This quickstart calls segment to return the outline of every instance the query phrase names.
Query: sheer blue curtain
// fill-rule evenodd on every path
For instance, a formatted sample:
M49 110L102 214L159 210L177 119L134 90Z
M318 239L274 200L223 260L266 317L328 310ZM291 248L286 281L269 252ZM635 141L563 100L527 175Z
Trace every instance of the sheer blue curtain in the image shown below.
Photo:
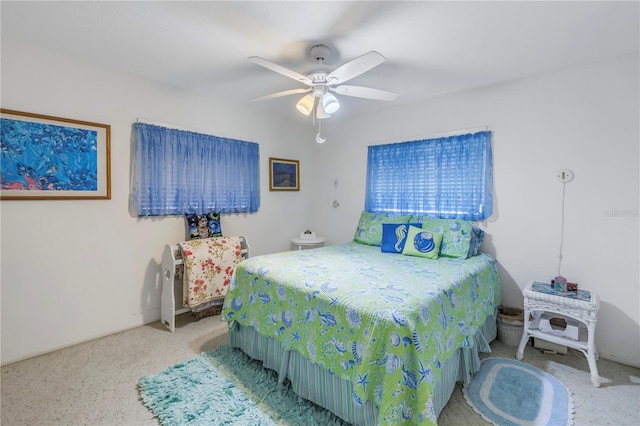
M132 191L132 204L139 216L153 216L180 215L186 212L203 214L210 211L225 213L254 212L258 210L260 204L259 183L259 147L257 143L242 141L136 122L133 126L135 148L134 153Z
M372 212L401 213L402 214L413 213L443 218L455 218L471 220L482 220L488 218L493 213L493 172L492 163L491 132L484 131L475 133L432 139L372 146L368 147L368 160L365 210Z

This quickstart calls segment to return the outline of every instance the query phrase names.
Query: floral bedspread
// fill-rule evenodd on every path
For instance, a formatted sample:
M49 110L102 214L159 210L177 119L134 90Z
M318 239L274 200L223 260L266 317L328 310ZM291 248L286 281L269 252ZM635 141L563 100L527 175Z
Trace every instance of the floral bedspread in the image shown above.
M381 252L379 247L353 243L316 249L288 252L255 257L241 262L237 267L228 290L222 313L223 320L237 322L245 326L252 326L262 334L275 338L287 349L294 350L345 380L350 380L354 385L353 403L358 404L371 400L379 407L380 424L435 424L437 420L432 400L433 386L439 382L441 362L451 356L458 348L471 345L472 337L500 302L500 284L495 260L484 253L465 260L446 258L435 260Z
M241 242L240 237L213 237L215 238L195 239L178 244L182 252L184 267L183 282L183 306L197 309L198 307L214 300L219 300L225 297L234 270L241 258Z

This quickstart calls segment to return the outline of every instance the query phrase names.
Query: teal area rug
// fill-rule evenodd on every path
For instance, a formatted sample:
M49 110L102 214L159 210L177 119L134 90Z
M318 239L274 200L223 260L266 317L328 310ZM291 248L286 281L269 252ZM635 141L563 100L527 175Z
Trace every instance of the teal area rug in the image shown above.
M463 387L464 396L469 405L488 422L500 426L525 425L544 425L565 426L573 424L573 400L571 394L563 384L551 375L533 366L516 360L503 358L487 358L482 361L480 370L474 375L471 383Z
M278 384L276 373L263 367L262 363L251 359L240 350L224 345L214 351L202 354L186 362L175 365L158 374L142 377L139 381L138 388L142 401L159 419L162 425L249 425L253 426L272 425L342 425L342 421L331 413L296 395L287 384Z

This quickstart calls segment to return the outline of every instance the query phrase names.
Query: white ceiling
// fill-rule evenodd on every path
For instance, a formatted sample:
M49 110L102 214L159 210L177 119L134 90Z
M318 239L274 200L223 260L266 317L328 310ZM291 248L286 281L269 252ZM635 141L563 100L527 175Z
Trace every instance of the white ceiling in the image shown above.
M387 61L348 83L400 93L397 103L411 102L460 91L491 85L557 69L632 53L639 50L639 5L638 1L506 2L359 1L349 2L204 1L18 2L2 0L1 5L1 36L67 52L113 69L210 96L292 117L303 118L294 108L301 94L249 104L250 99L278 91L305 87L300 83L261 67L247 60L247 56L259 56L304 74L316 70L308 54L309 47L322 42L332 48L331 57L325 63L328 71L373 49L386 57ZM387 102L341 97L342 106L332 120L383 106Z

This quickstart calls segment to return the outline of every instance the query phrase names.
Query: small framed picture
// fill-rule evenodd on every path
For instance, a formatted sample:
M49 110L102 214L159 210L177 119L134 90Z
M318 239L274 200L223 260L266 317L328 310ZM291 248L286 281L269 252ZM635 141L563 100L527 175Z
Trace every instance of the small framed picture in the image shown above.
M49 200L110 199L110 125L17 111L0 108L0 144L2 151L0 162L0 200Z
M300 191L300 177L299 160L292 160L276 158L269 158L269 177L270 191Z

